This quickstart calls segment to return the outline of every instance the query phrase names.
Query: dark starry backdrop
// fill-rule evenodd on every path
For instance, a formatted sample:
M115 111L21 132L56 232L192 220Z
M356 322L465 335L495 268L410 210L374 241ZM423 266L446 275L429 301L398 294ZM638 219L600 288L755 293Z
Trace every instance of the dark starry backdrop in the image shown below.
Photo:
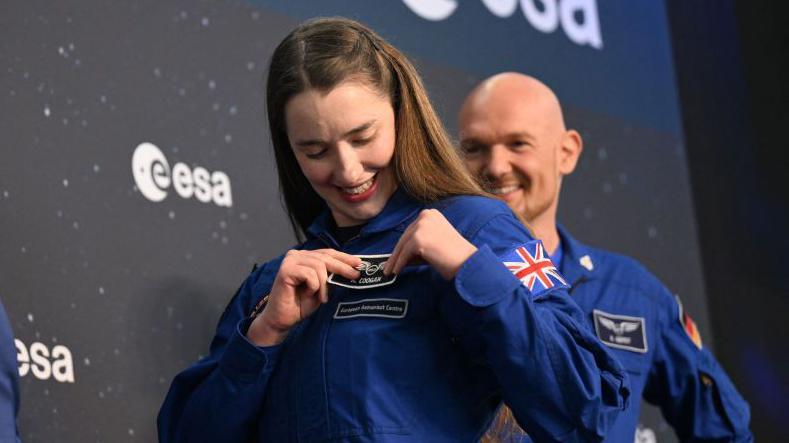
M73 1L5 3L0 18L0 141L0 296L8 311L17 338L28 348L35 342L69 348L73 359L75 383L36 379L30 372L22 378L21 432L25 442L155 441L155 416L172 377L205 352L218 316L253 264L275 256L294 242L280 204L264 115L263 72L273 47L301 17L322 13L347 14L369 22L415 57L448 128L455 133L455 111L469 88L486 75L505 68L535 71L551 84L550 67L563 67L561 58L510 63L513 46L497 56L508 61L475 69L431 57L431 23L418 18L397 1L374 7L365 2L333 1L313 10L300 1L277 5L273 2L117 1ZM679 294L696 318L706 342L711 344L683 149L677 128L633 117L600 103L601 111L585 99L574 102L571 87L555 84L566 105L567 122L581 131L587 145L577 173L565 181L561 219L580 239L637 257ZM230 208L179 197L171 188L164 202L150 202L136 189L131 170L132 152L143 141L160 147L171 167L179 162L229 174L234 202ZM653 409L647 409L644 422L662 442L674 440ZM569 51L594 51L571 45L563 35L533 35L534 44L570 46ZM470 14L484 23L498 19L474 4L470 13L458 8L458 17L468 21ZM414 33L421 33L420 46L412 44ZM516 26L529 27L521 15Z

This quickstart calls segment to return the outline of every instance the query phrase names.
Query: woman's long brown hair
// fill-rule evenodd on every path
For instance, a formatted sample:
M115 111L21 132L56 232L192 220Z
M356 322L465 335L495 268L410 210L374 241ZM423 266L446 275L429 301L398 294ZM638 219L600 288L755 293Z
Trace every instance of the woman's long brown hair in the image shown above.
M424 86L414 66L402 53L370 29L358 22L343 18L321 18L311 20L297 27L275 49L269 67L267 83L267 113L283 199L297 237L302 238L305 230L325 208L325 203L312 188L298 165L287 136L285 115L285 107L291 98L308 89L328 91L345 81L359 81L372 86L390 99L395 112L396 126L396 144L393 158L395 174L399 185L414 198L425 203L455 195L487 195L466 170L446 131L431 104Z

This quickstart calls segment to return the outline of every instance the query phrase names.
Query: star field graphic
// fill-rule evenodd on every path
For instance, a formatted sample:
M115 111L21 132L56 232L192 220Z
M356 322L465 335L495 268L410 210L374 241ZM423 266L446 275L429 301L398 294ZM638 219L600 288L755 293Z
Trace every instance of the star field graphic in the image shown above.
M0 85L2 155L0 165L0 292L17 339L17 351L27 355L26 372L20 379L22 395L19 424L23 442L155 442L155 418L172 377L205 353L221 312L254 263L272 258L296 243L280 202L265 113L264 76L270 52L299 19L249 1L147 1L11 2L0 16ZM678 137L565 101L567 124L582 131L586 148L576 173L565 180L560 218L580 239L637 257L681 295L706 341L710 343L683 149ZM411 52L449 131L456 135L455 113L468 90L484 76ZM170 175L161 201L150 201L136 183L131 162L136 148L145 142L155 146L166 161ZM227 174L233 204L221 205L178 188L178 170L194 179L202 170ZM674 438L653 410L647 411L646 424L661 442ZM391 26L385 36L397 45L404 37ZM414 29L429 41L429 27ZM315 13L339 13L327 7Z

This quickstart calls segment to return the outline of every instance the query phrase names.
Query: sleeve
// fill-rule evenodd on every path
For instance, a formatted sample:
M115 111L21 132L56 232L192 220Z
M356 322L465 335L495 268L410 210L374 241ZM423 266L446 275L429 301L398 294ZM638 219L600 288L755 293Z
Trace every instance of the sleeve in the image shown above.
M660 407L665 418L674 428L681 441L704 442L721 441L750 442L754 439L749 429L750 410L747 403L738 392L729 378L708 349L703 346L695 324L684 311L679 300L671 296L667 289L660 285L660 289L666 301L662 314L662 328L655 351L654 360L646 381L644 396L646 400Z
M13 334L2 303L0 303L0 346L3 346L0 350L0 442L5 443L20 442L17 426L17 417L19 406L19 390L18 381L19 375Z
M450 328L471 355L477 356L493 370L503 391L504 401L512 410L519 424L536 441L600 441L619 413L626 407L629 394L629 383L623 369L587 327L580 309L568 296L565 284L560 276L551 280L556 284L538 290L536 283L530 291L527 276L522 283L502 262L508 260L503 258L522 245L533 245L532 251L542 247L510 213L494 217L468 238L479 248L460 268L454 280L456 296L445 297L442 313ZM558 274L545 253L542 259Z
M269 347L257 347L246 338L246 332L251 323L249 314L257 299L265 295L254 289L254 272L239 289L220 319L216 333L211 343L209 355L177 375L171 385L157 419L159 441L163 443L204 441L245 442L254 434L267 384L276 363L280 345Z

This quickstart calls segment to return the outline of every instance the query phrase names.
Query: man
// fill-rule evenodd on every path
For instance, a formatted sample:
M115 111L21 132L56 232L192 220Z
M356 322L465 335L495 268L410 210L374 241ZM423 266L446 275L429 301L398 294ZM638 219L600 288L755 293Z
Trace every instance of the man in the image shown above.
M581 307L600 340L611 348L630 375L632 397L628 408L618 418L606 440L612 442L633 441L639 417L640 396L659 407L682 441L753 441L748 426L750 414L748 406L709 351L703 347L695 325L683 311L680 303L654 276L633 259L583 245L557 224L556 217L562 177L573 172L583 147L580 133L565 128L560 104L552 91L538 80L516 73L503 73L487 79L472 91L462 107L459 119L461 146L467 166L491 192L508 203L513 210L525 218L568 282L572 284L571 296Z

